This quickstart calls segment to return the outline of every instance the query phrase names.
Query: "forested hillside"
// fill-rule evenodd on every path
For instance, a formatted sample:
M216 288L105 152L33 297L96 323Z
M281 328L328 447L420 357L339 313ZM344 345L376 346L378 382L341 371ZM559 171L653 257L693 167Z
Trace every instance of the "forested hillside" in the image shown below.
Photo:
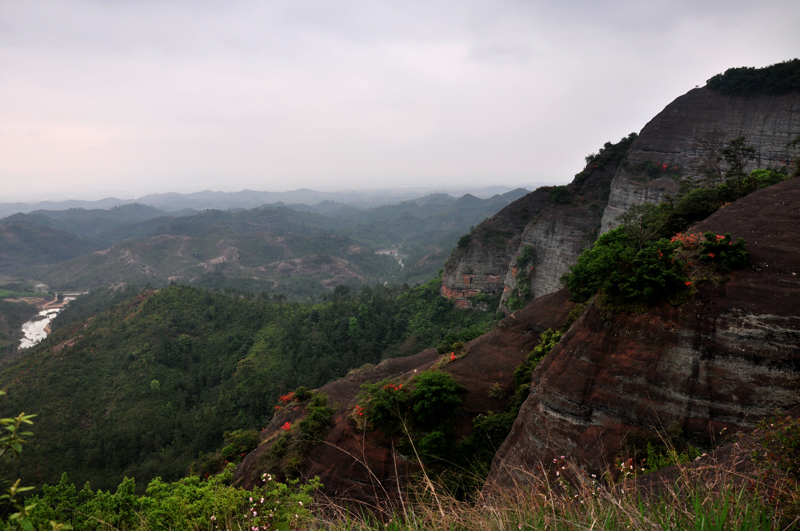
M40 210L8 217L0 225L0 235L25 232L24 246L20 247L21 237L4 245L8 250L0 265L6 272L50 285L53 289L83 290L122 283L151 284L160 288L173 281L200 287L223 288L282 294L294 299L307 299L344 284L355 288L380 282L417 283L434 277L462 233L527 192L519 188L484 200L468 194L458 199L443 193L366 210L330 201L314 205L266 205L255 209L190 211L167 213L148 206L134 204L105 209Z
M28 465L16 471L27 484L55 483L65 470L79 485L89 480L94 487L113 488L125 475L144 482L157 476L172 480L183 476L198 454L222 447L224 431L263 428L271 417L279 395L300 386L317 387L367 363L378 363L382 358L411 354L438 343L448 332L471 327L472 338L494 324L492 314L459 310L439 295L440 280L405 290L381 287L365 288L356 296L342 286L317 304L303 304L252 297L230 296L176 284L161 290L146 289L94 317L85 318L91 305L77 304L59 316L60 325L46 341L0 372L0 385L10 396L1 405L8 415L21 410L37 412L36 435L26 449ZM103 297L113 303L113 296L107 292L94 300L101 307Z

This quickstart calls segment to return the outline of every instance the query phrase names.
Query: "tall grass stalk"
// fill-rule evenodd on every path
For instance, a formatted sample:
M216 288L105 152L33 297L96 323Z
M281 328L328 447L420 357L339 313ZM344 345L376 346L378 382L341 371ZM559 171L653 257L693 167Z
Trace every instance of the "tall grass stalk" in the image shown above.
M680 466L677 480L656 487L638 485L639 478L631 478L614 485L606 485L568 465L568 470L558 476L526 474L525 481L512 488L486 488L475 503L462 502L439 493L437 500L413 504L404 513L379 521L373 517L341 520L320 517L315 528L333 531L358 531L479 530L511 531L516 530L586 531L603 530L679 531L729 531L786 530L800 528L800 520L768 501L775 496L775 488L783 489L781 495L795 504L800 501L800 490L795 483L787 490L787 484L759 484L733 470Z

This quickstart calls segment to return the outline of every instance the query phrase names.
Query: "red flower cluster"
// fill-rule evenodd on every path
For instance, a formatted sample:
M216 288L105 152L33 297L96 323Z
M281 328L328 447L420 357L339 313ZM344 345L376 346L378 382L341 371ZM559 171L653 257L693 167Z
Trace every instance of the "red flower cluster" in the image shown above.
M395 391L402 389L402 384L398 385L392 384L394 383L390 383L382 387L386 390L390 390Z
M296 399L295 398L294 392L292 392L288 393L288 394L280 396L279 401L284 404L288 404Z
M684 248L688 249L692 249L696 248L699 240L699 235L693 234L687 234L679 233L671 238L670 242L679 242Z
M361 405L357 405L355 408L355 411L357 415L362 416L364 415L364 410Z
M291 423L287 421L284 425L281 426L281 429L285 431L287 431L291 430Z
M455 361L456 359L455 353L453 353L455 352L451 353L450 359L451 361Z

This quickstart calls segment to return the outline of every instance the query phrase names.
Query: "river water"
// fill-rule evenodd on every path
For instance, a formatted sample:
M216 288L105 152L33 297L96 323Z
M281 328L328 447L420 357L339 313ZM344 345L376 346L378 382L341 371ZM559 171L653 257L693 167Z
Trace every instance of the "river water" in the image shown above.
M20 344L19 348L23 349L32 347L47 337L47 328L52 320L63 308L53 308L40 311L36 317L22 325L22 331L25 337L20 340Z

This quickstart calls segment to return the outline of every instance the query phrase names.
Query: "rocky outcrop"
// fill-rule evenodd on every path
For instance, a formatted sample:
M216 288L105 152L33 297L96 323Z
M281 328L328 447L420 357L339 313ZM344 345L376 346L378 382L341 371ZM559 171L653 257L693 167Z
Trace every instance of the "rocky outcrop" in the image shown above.
M756 148L756 159L745 166L745 171L767 167L777 168L789 164L798 153L798 148L787 147L788 143L800 134L800 94L740 96L725 95L705 87L691 90L671 103L645 126L635 140L625 146L626 155L599 166L590 162L567 188L571 196L563 203L546 201L550 188L539 189L514 203L476 228L469 246L456 250L446 265L441 294L457 301L460 307L477 307L474 301L503 292L499 308L506 310L513 309L530 298L549 293L560 288L559 279L575 261L582 250L598 236L616 226L618 217L632 205L661 202L669 194L678 195L681 179L696 179L712 164L718 164L721 171L727 170L725 164L711 157L712 152L718 153L734 138L745 135L747 144ZM529 290L520 285L516 260L528 245L535 251L535 259L522 276ZM528 219L513 216L524 206L527 210Z
M722 284L698 283L696 297L676 308L665 303L644 314L620 313L612 316L591 303L563 338L534 371L530 393L510 433L496 455L489 478L490 484L502 486L524 481L530 471L557 455L566 455L598 472L610 463L627 433L678 423L693 443L707 446L726 427L728 433L747 428L777 408L789 409L800 404L800 273L800 179L794 179L743 197L692 228L694 232L710 230L745 238L751 255L748 268L734 272L730 281Z
M786 145L800 133L800 94L738 96L726 95L704 87L694 89L672 102L646 125L631 146L628 156L628 165L620 170L612 183L609 201L603 216L601 232L605 232L618 224L616 218L634 204L661 202L667 193L676 193L680 184L673 178L665 177L651 178L642 171L635 171L636 167L647 161L664 165L664 172L689 178L698 177L709 162L710 152L723 146L734 137L745 136L749 145L756 148L757 158L745 167L746 172L758 168L785 166L792 161L793 152Z
M549 189L541 188L515 201L481 223L472 231L468 242L461 241L445 265L441 294L446 297L454 300L459 307L489 309L488 304L482 301L501 293L504 288L504 278L508 270L511 259L518 248L521 235L526 225L549 204Z
M509 300L520 295L518 279L523 278L529 285L529 293L521 302L556 291L561 288L559 279L577 259L583 249L590 245L599 235L601 215L607 199L608 186L617 169L617 165L608 165L601 168L584 170L588 175L585 180L578 179L567 187L572 204L562 205L551 203L538 214L525 228L519 241L519 245L511 260L511 264L504 277L503 295L501 299L501 308L514 310L514 306L508 307ZM534 259L522 278L518 266L518 258L528 245L533 249Z
M487 299L500 294L500 310L515 310L533 297L548 294L560 288L559 279L576 259L582 249L591 244L598 235L602 213L608 199L610 184L630 142L631 137L616 145L606 144L605 153L597 156L569 185L560 187L542 187L511 204L496 215L477 226L471 233L468 245L456 249L446 264L441 292L443 296L454 299L459 306L488 309ZM526 269L521 277L517 259L528 245L532 247L535 259L524 265ZM524 279L525 287L518 285L520 279Z
M473 418L478 414L503 410L514 386L513 372L538 342L541 332L549 328L557 328L565 322L572 306L563 291L539 299L513 315L502 320L494 331L466 344L466 355L453 361L431 349L409 357L385 360L378 365L355 373L320 388L338 408L333 419L333 427L323 442L312 449L306 459L303 473L305 477L319 476L324 486L324 495L349 504L364 504L371 507L395 506L410 474L417 470L416 460L401 455L395 450L392 439L377 431L366 432L357 428L353 411L361 384L390 378L401 382L411 379L417 372L436 366L450 374L467 389L455 429L462 437L470 431ZM284 408L261 433L262 444L247 456L236 472L234 483L248 488L261 472L259 460L276 439L284 422L300 419L304 411ZM489 391L498 385L505 391L505 398Z

